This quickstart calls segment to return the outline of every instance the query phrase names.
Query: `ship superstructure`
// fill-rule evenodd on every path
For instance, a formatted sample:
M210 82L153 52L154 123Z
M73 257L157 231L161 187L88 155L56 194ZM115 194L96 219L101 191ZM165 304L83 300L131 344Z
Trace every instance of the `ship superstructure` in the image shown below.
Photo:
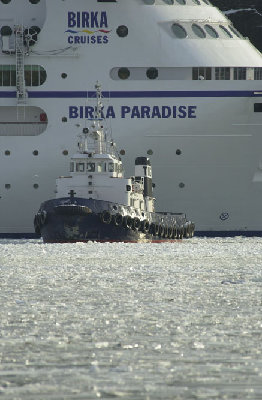
M227 18L207 0L70 0L64 1L42 0L0 0L0 151L1 174L0 191L0 232L1 236L30 235L34 232L32 220L40 203L48 197L53 198L55 177L64 173L67 167L68 159L74 148L74 139L80 127L85 127L85 120L93 118L95 112L93 82L98 79L102 84L105 101L104 115L110 122L128 174L132 172L132 164L137 152L150 155L154 166L156 210L185 211L195 222L198 230L210 234L261 233L260 203L262 196L262 140L261 136L262 106L262 57L249 41L236 31Z

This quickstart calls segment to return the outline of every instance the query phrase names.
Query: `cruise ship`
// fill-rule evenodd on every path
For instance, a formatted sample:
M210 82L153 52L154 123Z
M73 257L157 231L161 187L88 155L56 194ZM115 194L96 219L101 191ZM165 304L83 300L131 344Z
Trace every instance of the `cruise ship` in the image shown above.
M154 171L156 211L185 212L195 222L197 233L203 235L260 235L262 231L262 56L249 40L238 32L227 17L207 0L0 0L0 161L1 165L0 186L0 237L34 237L33 219L41 202L54 196L56 177L65 173L70 156L75 152L75 138L94 116L95 102L94 81L99 81L103 88L104 115L118 145L128 176L138 153L150 156Z

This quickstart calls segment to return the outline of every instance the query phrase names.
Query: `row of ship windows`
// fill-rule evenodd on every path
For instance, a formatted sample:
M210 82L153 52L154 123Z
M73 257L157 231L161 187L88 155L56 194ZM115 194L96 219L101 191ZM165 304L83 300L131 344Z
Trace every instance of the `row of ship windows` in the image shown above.
M123 171L122 166L112 162L96 162L98 163L93 162L89 162L85 163L81 162L71 162L70 165L70 172L88 172L86 173L96 172L100 173L107 172L117 172L121 173ZM92 175L88 177L92 179Z
M195 67L191 69L191 76L192 80L248 80L262 80L262 67L251 68L243 67L237 67L233 68L227 67L217 67L213 68L209 67ZM116 68L111 71L111 78L116 80L118 79L125 80L129 79L132 80L136 80L151 79L149 80L160 79L164 80L167 79L188 79L190 78L185 69L183 74L183 68L156 68L152 67L147 69L145 68L128 68L124 67L118 69Z
M38 65L26 65L24 68L25 85L30 86L39 86L43 84L46 80L47 74L44 68ZM16 69L16 65L0 65L0 86L16 86L17 74Z
M38 4L40 1L41 0L27 0L32 4ZM5 4L9 4L12 0L0 0L1 3Z
M113 68L110 73L111 78L115 80L128 80L141 80L148 79L152 80L156 79L163 80L181 80L190 79L190 76L187 70L191 71L191 78L194 80L247 80L262 80L262 68L260 67L253 68L241 67L232 68L228 67L217 67L213 68L209 67L196 67L191 69L181 68L157 68L153 67L147 68L137 67L129 68L123 67L121 68ZM41 86L46 80L47 74L43 67L36 65L27 65L25 68L25 82L26 86ZM16 65L0 65L0 86L16 86ZM67 78L67 74L62 72L61 77L65 80Z
M187 26L184 26L179 23L172 23L172 30L175 37L179 39L183 39L191 37L192 39L192 35L202 39L207 38L211 38L216 39L220 37L225 38L232 38L236 37L241 39L242 37L239 32L231 25L225 26L221 24L202 24L202 25L194 23L192 25L188 23Z
M195 5L199 5L203 4L210 5L210 2L207 0L143 0L145 4L150 5L159 4L176 5L189 5L193 4Z

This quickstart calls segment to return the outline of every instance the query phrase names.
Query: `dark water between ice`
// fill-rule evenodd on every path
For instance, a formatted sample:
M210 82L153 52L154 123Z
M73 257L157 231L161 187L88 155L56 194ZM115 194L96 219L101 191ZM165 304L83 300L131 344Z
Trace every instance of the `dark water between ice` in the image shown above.
M99 244L45 245L38 241L0 241L0 398L13 400L78 399L209 399L262 399L262 238L210 239L195 239L181 243L165 244Z

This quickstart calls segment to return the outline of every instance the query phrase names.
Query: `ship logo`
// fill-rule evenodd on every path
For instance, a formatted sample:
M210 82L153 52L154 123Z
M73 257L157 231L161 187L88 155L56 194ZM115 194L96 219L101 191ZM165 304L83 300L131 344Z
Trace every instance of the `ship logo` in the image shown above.
M73 12L68 12L67 21L68 29L64 32L69 34L68 39L68 44L106 44L109 40L108 35L111 31L108 25L108 20L107 13L104 11L100 12L96 11L86 12Z

